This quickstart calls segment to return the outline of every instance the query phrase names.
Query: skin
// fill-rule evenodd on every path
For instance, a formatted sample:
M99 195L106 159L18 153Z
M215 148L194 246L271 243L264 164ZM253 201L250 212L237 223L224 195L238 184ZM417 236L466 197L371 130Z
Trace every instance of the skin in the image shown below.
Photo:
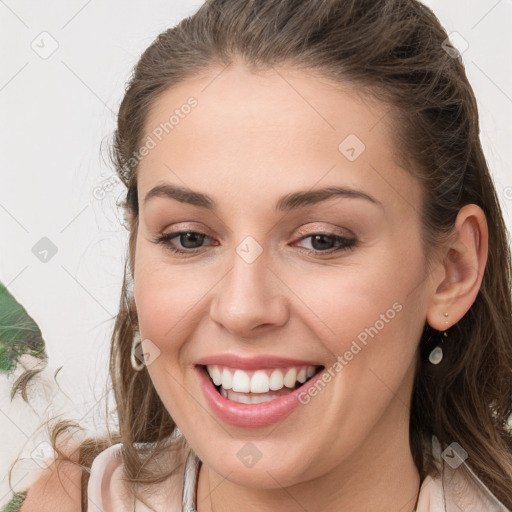
M419 340L425 322L443 331L464 316L477 295L487 256L487 230L484 213L475 204L461 208L451 243L435 251L434 264L428 268L421 244L419 208L423 191L414 177L398 165L386 107L358 93L353 87L330 83L313 74L282 67L254 74L238 61L227 69L215 69L170 88L153 104L146 123L146 136L193 95L199 104L141 160L138 170L139 217L135 255L134 294L141 337L161 351L147 369L163 403L203 463L199 477L197 501L199 512L322 510L326 512L375 510L406 511L414 509L420 481L409 447L409 409ZM371 326L397 302L402 308L307 405L301 405L279 424L261 428L238 428L223 423L210 411L193 367L200 357L221 353L249 355L266 354L316 361L328 369L364 329ZM360 198L339 197L284 213L273 211L273 204L284 194L332 185L356 189L372 196L380 205ZM163 196L142 202L153 186L164 183L179 185L213 196L218 205L216 213ZM182 230L205 233L187 255L177 255L154 240L159 234ZM337 147L350 134L355 134L367 147L356 160L350 162ZM354 247L325 255L325 251L338 245L331 237L316 246L311 236L320 232L357 239ZM236 247L250 235L264 250L250 265L236 253ZM250 468L241 463L236 453L249 441L261 452L261 459ZM167 243L186 250L186 239L178 237Z

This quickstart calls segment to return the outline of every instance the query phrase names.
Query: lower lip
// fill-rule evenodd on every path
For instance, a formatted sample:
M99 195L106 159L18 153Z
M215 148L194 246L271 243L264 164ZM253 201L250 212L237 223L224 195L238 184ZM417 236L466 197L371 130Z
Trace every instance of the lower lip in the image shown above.
M203 367L195 367L198 372L202 390L211 409L221 420L230 425L239 427L254 428L269 426L279 422L284 419L301 404L298 398L299 394L307 391L322 376L323 370L314 375L311 379L295 390L288 394L270 401L257 404L243 404L231 401L223 397L217 390Z

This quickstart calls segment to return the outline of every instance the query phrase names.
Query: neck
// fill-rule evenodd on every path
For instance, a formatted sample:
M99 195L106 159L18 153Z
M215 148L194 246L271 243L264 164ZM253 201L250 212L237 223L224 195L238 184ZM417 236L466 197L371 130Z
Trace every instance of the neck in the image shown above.
M294 512L299 509L306 510L321 510L325 512L338 512L342 510L361 512L368 510L385 510L391 512L411 512L415 508L420 482L419 474L413 460L409 444L409 410L400 399L395 398L361 446L330 471L320 477L286 487L267 488L245 487L231 482L228 475L220 475L204 464L200 468L197 495L197 512L233 512L241 510L248 512L272 512L276 510L283 512Z

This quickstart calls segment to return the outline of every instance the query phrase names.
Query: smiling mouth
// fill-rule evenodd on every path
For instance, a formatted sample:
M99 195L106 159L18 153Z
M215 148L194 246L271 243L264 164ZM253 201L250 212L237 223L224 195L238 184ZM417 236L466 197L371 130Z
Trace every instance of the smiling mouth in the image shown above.
M235 402L245 404L257 404L274 400L289 394L303 386L311 379L325 368L324 366L308 366L257 370L248 372L238 369L230 368L218 365L200 365L202 370L209 378L217 392L226 399Z

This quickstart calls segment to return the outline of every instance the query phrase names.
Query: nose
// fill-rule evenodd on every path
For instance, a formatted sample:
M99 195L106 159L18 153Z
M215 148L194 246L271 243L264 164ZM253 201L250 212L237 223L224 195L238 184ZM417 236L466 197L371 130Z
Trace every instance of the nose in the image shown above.
M256 260L249 263L245 259L235 252L232 261L232 267L216 287L217 292L212 300L210 308L210 318L237 338L253 337L262 333L282 326L288 321L288 311L286 295L286 288L273 270L268 267L268 260L262 253Z

